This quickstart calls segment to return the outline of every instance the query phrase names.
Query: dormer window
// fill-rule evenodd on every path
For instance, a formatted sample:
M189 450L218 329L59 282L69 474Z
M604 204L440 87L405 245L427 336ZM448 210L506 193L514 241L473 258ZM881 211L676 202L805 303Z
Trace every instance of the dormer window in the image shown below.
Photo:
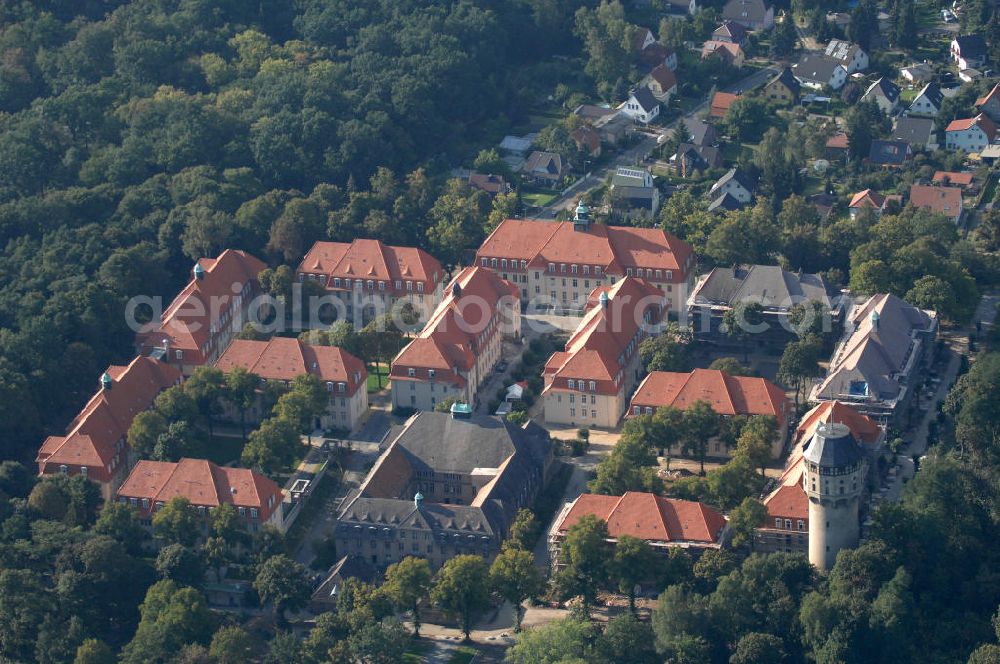
M326 384L326 388L328 392L333 391L333 382L328 381Z
M68 470L68 466L62 463L59 467L59 472L63 474L67 474Z
M567 383L568 385L568 389L573 390L575 389L575 380L573 379L568 379Z
M780 529L782 525L782 521L781 518L775 518L775 528L776 528Z
M416 373L415 368L407 368L407 373L409 377L415 377Z
M342 393L346 391L346 383L342 382L338 382L338 392Z
M424 292L424 283L422 282L417 282L417 290L420 294Z
M428 377L432 379L435 377L435 373L436 373L434 369L429 369L428 372Z
M481 266L483 267L487 267L489 266L487 257L486 259L485 257L481 258Z
M490 261L491 267L495 269L496 267L497 269L497 264L498 262L496 258L491 258Z

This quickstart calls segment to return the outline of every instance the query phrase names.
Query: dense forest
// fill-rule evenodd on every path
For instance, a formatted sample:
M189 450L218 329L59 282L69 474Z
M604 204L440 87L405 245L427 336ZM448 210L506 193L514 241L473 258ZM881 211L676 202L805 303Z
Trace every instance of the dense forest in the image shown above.
M484 202L466 190L446 191L447 170L504 132L533 99L550 93L555 85L551 54L577 48L571 32L577 4L562 0L416 2L182 0L0 2L0 249L0 421L5 422L0 456L29 459L44 433L59 431L92 391L105 365L130 359L132 337L122 314L123 302L137 293L170 297L187 276L193 260L226 247L242 248L275 262L296 262L307 245L320 238L350 239L362 233L439 250L450 263L459 259L452 247L478 241Z

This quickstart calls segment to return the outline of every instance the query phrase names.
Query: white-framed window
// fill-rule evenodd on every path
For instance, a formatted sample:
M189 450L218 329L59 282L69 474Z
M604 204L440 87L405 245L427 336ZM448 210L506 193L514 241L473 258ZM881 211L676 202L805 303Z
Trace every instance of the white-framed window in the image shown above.
M775 528L779 528L780 529L782 525L782 522L781 518L775 518Z
M416 373L415 368L407 368L407 373L409 377L415 377Z
M490 261L491 267L495 269L497 266L498 261L497 260L496 258L491 258Z
M640 415L641 413L641 407L639 406L634 406L633 409L633 414L636 415Z
M592 380L590 381L589 382L589 390L592 392L596 390L596 382Z
M481 258L481 266L484 267L488 267L488 260L486 257L482 257L484 258Z
M568 388L571 390L575 389L575 380L573 379L568 379L567 382Z
M424 291L424 283L422 282L417 282L417 289L418 293L423 293Z

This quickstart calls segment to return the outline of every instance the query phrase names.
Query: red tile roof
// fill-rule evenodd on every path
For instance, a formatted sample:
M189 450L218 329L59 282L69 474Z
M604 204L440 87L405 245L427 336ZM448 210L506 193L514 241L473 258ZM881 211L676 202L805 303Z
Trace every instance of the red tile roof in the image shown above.
M764 503L770 521L765 521L764 526L769 528L773 523L773 519L779 517L793 519L800 519L808 523L808 499L803 488L799 483L781 485L765 498Z
M124 462L123 456L114 462L119 451L117 443L124 440L135 415L151 407L154 398L163 390L180 382L180 373L173 367L149 357L138 356L127 366L110 366L107 371L112 381L111 390L102 386L70 424L65 436L50 436L43 443L36 457L40 474L59 472L59 465L66 465L71 473L86 465L89 477L100 482L109 482L116 469L108 469L109 464Z
M729 108L735 100L739 98L739 94L728 93L719 91L715 93L711 101L710 108L710 117L720 118L724 118Z
M549 264L586 265L599 267L608 275L625 276L627 268L650 268L673 271L671 283L686 282L693 250L689 244L660 229L635 228L593 224L587 232L574 230L572 222L507 219L484 241L477 253L478 260L491 258L525 260L530 268L546 269Z
M652 323L658 322L666 305L664 293L658 288L645 280L627 277L613 286L596 288L588 301L589 309L565 346L565 352L554 353L546 363L543 373L546 382L545 393L551 390L570 391L567 381L595 381L595 389L586 391L614 396L621 391L624 377L621 373L638 350L639 342L649 334L639 326L649 311ZM600 293L608 293L608 303L605 308L599 304Z
M836 133L829 137L826 142L825 147L833 149L848 149L849 145L848 136L844 133Z
M585 515L591 514L605 521L612 539L627 535L653 542L686 542L712 545L718 543L720 534L726 526L726 519L722 514L699 502L671 499L648 493L628 492L622 497L585 494L578 497L558 527L558 531L564 533Z
M982 113L973 118L961 119L953 120L946 128L945 132L960 131L965 131L977 125L986 135L991 143L997 134L997 128L993 121L987 116Z
M860 442L872 445L876 443L882 434L882 430L875 421L848 405L839 401L826 401L819 404L803 416L796 430L794 440L796 444L802 443L811 438L816 429L820 424L834 422L847 425L854 436Z
M782 425L790 411L789 400L781 388L764 378L733 376L718 370L696 369L689 373L665 372L651 372L642 382L632 398L629 413L637 406L656 408L670 406L683 410L700 400L708 401L716 412L722 415L773 415Z
M866 208L881 209L885 202L885 197L879 193L871 189L866 189L853 195L848 208Z
M913 184L910 190L910 203L918 207L953 218L958 218L962 211L962 193L960 188L954 187Z
M586 149L589 154L593 154L599 150L601 146L601 142L599 134L592 126L585 125L578 128L571 133L571 137L577 145L578 149Z
M234 340L216 363L216 367L225 372L240 367L267 380L291 381L297 376L309 373L326 382L347 384L346 393L352 395L367 381L367 372L363 362L351 354L337 347L306 345L294 338L276 337L268 341Z
M943 183L965 187L971 185L973 181L974 174L970 172L962 172L936 171L933 176L932 182L937 183Z
M437 380L463 386L466 380L454 372L455 367L466 372L473 367L479 349L479 335L486 331L491 334L500 332L490 324L500 325L499 314L502 299L519 305L519 291L516 285L499 277L496 273L482 267L466 267L456 276L445 290L444 297L418 336L399 352L391 364L390 376L394 380L424 380L427 368L438 372ZM417 369L417 375L412 377L407 374L410 368ZM455 291L457 283L460 292L456 298Z
M386 282L386 290L398 295L417 291L407 291L405 283L397 290L395 282L422 282L426 293L435 292L438 283L444 276L444 271L437 260L421 249L386 245L379 240L365 239L355 239L352 243L317 242L305 256L296 271L297 275L318 275L326 278L326 288L338 291L334 284L334 278L355 280L359 279ZM350 290L349 286L342 281L339 290Z
M171 348L185 351L184 364L203 364L206 359L202 349L210 338L211 328L232 306L247 283L257 285L257 274L267 267L262 261L242 251L229 249L214 259L202 258L197 263L205 271L201 279L193 278L177 296L162 315L159 325L149 324L142 329L137 338L138 344L145 350L163 346L165 340L169 341Z
M988 94L984 96L977 99L975 103L977 107L987 104L990 100L996 97L1000 92L1000 83L997 83L991 90Z
M649 75L660 87L664 91L668 91L677 85L676 75L670 68L662 64L653 69Z
M720 56L727 62L732 62L738 59L742 54L742 48L737 44L725 41L713 40L708 40L703 45L701 57L704 59L716 55Z
M143 512L149 514L158 502L164 504L176 497L186 497L192 505L209 508L228 503L238 508L257 509L260 523L266 522L280 505L282 498L279 486L267 477L249 469L219 466L207 460L183 458L178 462L167 462L140 460L117 492L118 500L136 498L140 503L145 497L149 502L149 508Z

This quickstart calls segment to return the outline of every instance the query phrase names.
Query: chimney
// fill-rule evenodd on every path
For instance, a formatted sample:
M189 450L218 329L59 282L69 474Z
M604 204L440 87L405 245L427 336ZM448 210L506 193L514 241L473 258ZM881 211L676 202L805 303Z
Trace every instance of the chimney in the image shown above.
M205 275L205 271L200 263L196 263L193 269L193 275L196 280L203 280Z
M106 372L101 375L100 381L102 388L106 390L111 390L113 387L113 380L109 374Z

